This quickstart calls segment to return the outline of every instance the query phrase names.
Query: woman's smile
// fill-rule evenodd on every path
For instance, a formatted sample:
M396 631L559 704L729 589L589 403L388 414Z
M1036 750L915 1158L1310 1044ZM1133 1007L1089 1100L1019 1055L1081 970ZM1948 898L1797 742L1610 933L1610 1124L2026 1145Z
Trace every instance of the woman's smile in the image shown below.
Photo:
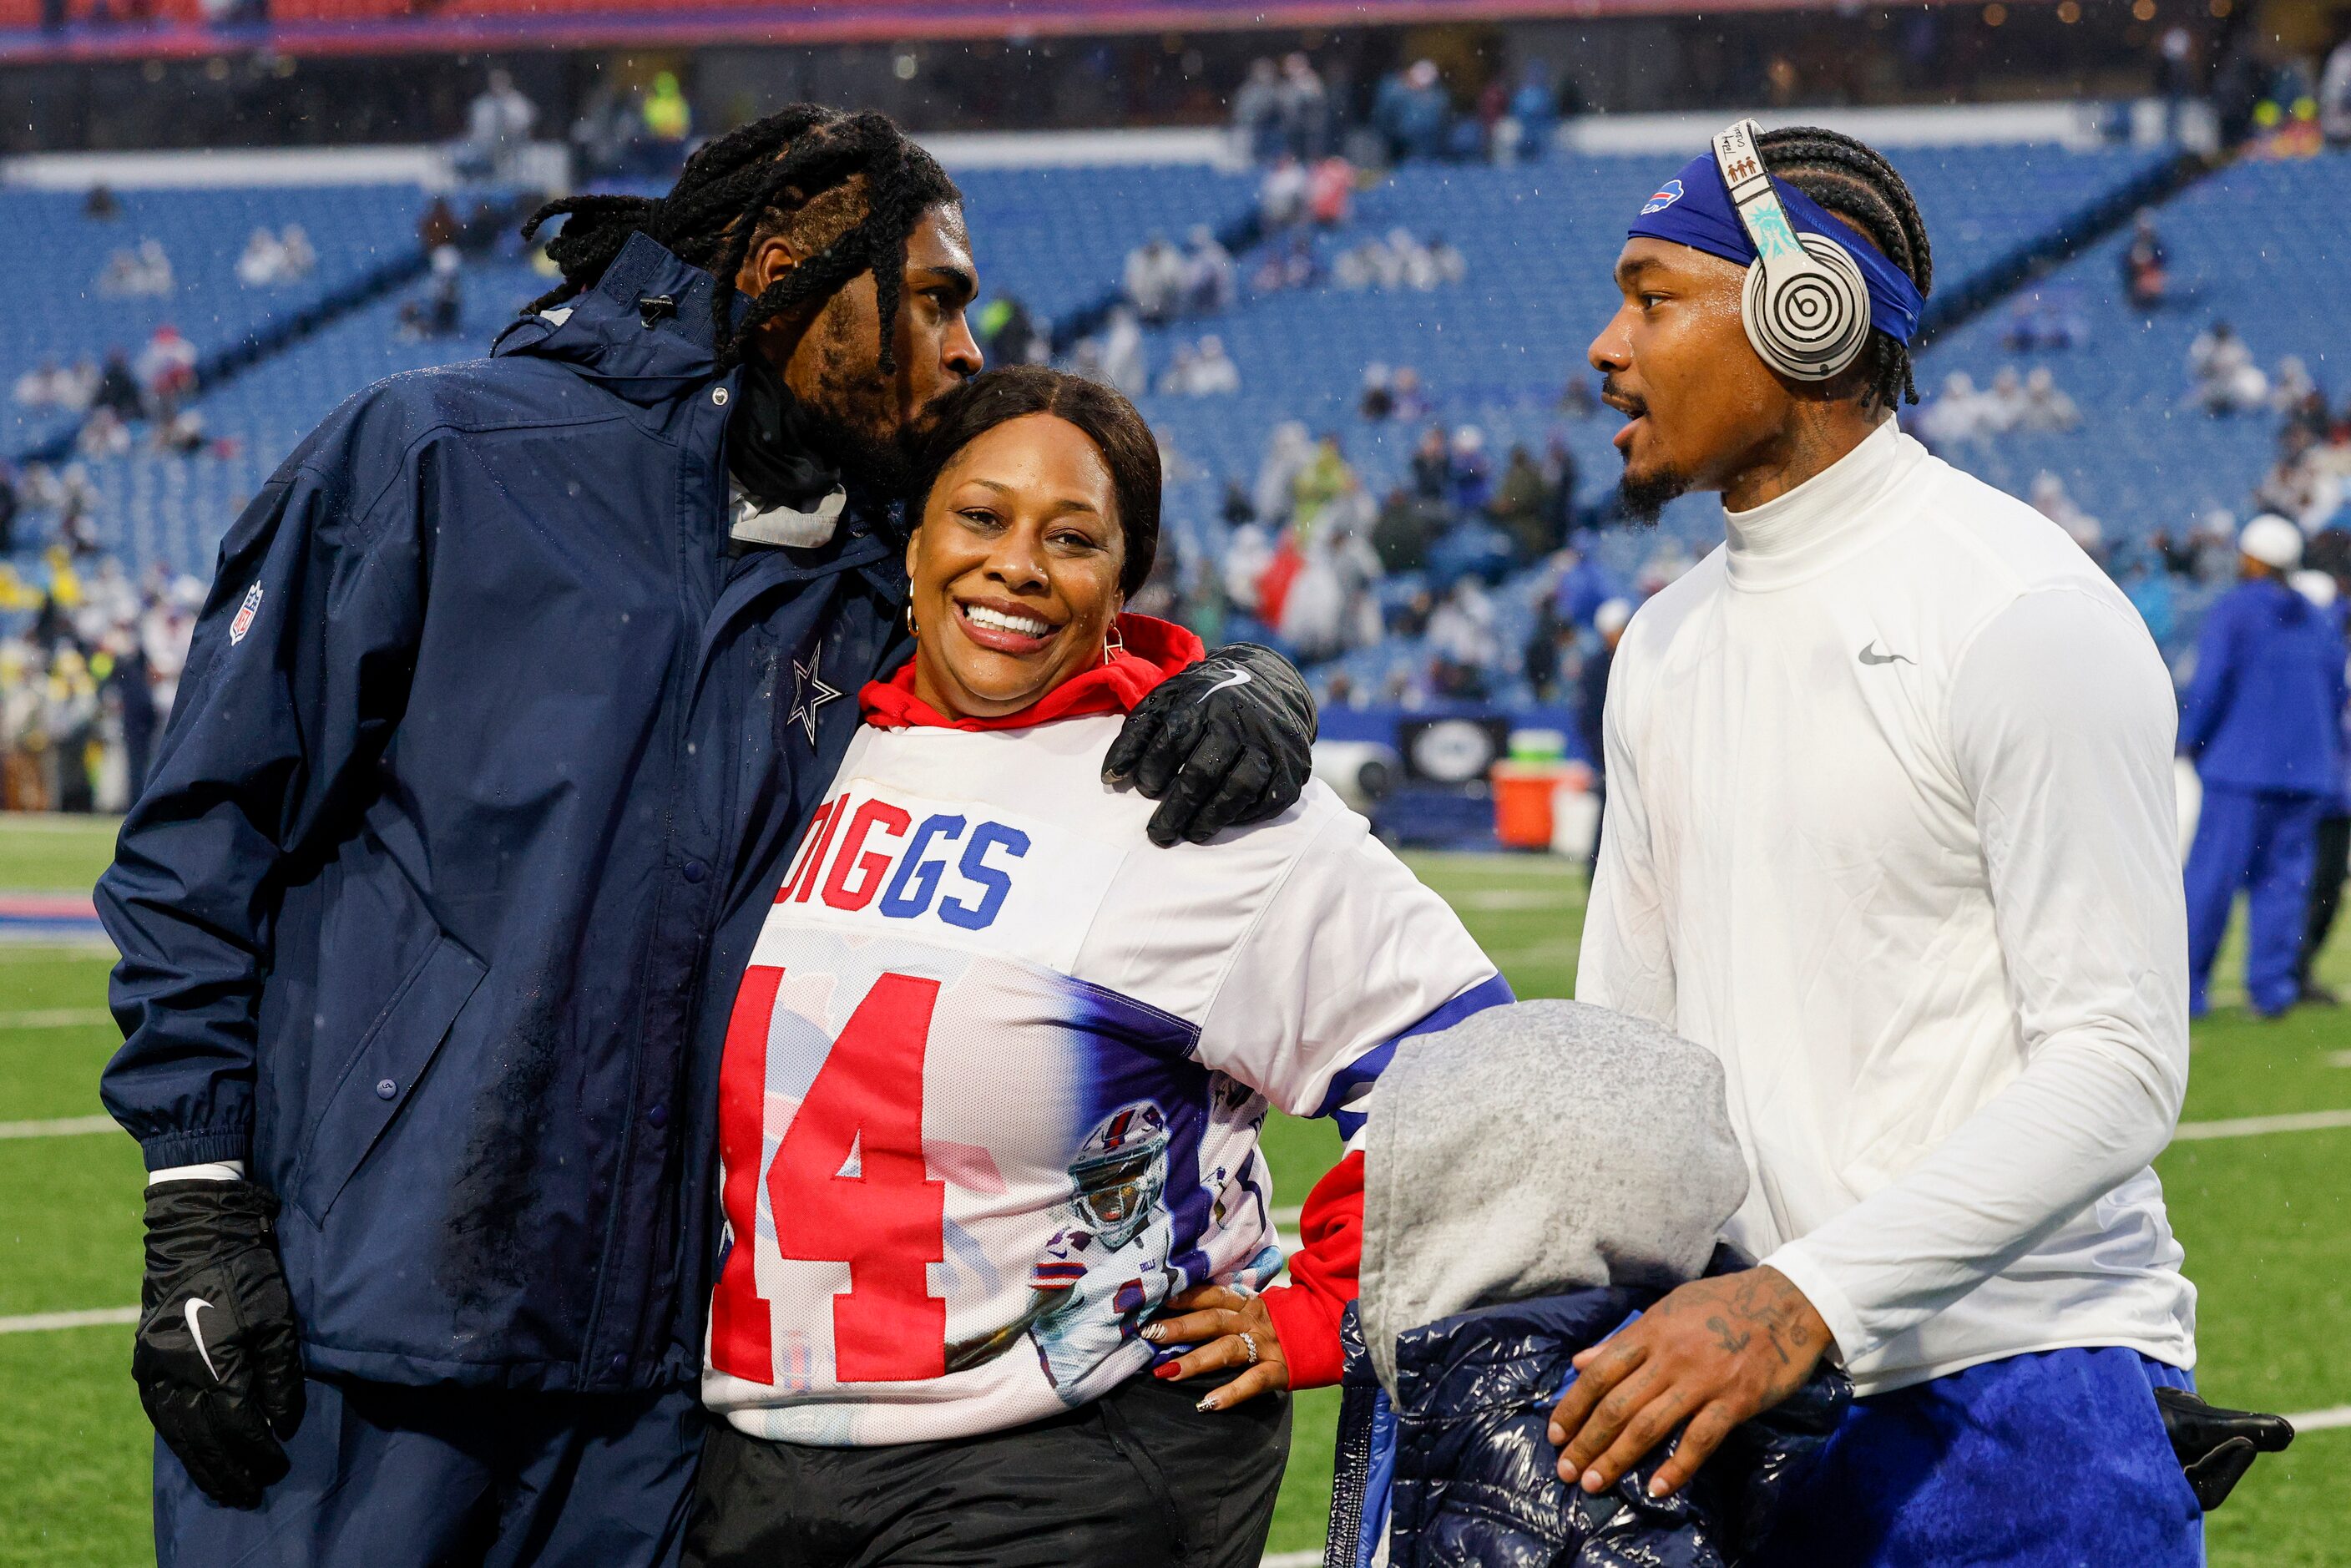
M954 601L959 623L965 635L979 646L1002 654L1018 657L1034 655L1050 647L1061 626L1047 621L1034 610L1006 599L956 596Z

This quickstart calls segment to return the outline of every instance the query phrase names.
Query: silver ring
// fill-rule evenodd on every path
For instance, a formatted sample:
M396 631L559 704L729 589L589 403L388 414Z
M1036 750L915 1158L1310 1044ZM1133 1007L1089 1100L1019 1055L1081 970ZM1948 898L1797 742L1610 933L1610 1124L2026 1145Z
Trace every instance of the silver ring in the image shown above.
M1259 1363L1259 1352L1253 1334L1247 1331L1240 1331L1238 1336L1243 1343L1248 1357L1248 1364L1253 1366Z

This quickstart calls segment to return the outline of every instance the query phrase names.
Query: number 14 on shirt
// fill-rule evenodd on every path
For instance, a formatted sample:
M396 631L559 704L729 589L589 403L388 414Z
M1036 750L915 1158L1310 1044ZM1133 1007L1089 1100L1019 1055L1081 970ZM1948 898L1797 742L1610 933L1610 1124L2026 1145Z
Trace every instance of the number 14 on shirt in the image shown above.
M835 1375L841 1383L920 1381L946 1374L946 1302L929 1294L926 1266L944 1260L945 1183L929 1178L923 1151L924 1064L938 981L885 973L860 1003L828 1053L765 1174L779 1253L786 1260L845 1262L852 1288L833 1300ZM775 1383L769 1305L758 1292L754 1259L768 1036L784 970L757 964L747 972L730 1026L721 1087L721 1145L726 1170L723 1201L735 1237L713 1299L712 1360L718 1371L760 1385Z

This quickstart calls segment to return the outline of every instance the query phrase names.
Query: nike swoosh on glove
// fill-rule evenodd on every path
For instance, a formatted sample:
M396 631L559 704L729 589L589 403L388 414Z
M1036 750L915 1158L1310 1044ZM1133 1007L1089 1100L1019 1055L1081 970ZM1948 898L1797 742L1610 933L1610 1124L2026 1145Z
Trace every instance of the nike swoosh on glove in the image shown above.
M1104 758L1103 780L1115 787L1131 781L1144 795L1161 802L1146 828L1152 841L1165 848L1181 840L1203 843L1226 827L1273 818L1297 800L1311 772L1311 749L1318 729L1315 706L1303 679L1286 659L1263 646L1236 643L1163 682L1134 708Z
M250 1181L197 1179L161 1183L147 1190L145 1272L132 1369L150 1421L203 1491L228 1507L251 1508L290 1467L280 1440L292 1436L303 1416L304 1384L294 1315L273 1237L278 1200Z

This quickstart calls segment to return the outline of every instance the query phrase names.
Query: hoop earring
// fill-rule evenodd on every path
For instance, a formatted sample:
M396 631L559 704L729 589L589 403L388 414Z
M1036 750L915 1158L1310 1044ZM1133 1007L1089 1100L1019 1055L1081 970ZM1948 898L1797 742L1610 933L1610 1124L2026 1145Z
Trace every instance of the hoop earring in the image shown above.
M1125 653L1122 634L1114 617L1103 644L1102 664L1108 666Z
M913 605L910 598L906 606L904 618L910 637L919 636Z

